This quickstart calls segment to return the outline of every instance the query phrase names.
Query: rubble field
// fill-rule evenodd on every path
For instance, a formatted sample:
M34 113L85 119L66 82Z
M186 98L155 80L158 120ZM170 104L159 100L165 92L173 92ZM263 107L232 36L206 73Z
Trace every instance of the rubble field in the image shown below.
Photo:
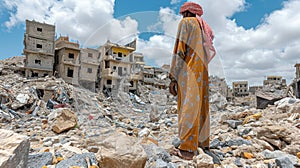
M228 168L242 167L249 168L287 168L300 167L300 100L292 97L282 97L272 105L268 105L263 109L257 109L255 105L255 96L236 98L232 102L227 102L226 97L216 89L210 89L211 139L211 153L206 153L199 149L199 154L190 161L183 160L169 153L178 144L177 107L176 97L172 96L167 90L154 88L146 85L139 88L139 96L119 91L116 97L107 97L100 93L94 93L81 87L76 87L66 83L60 78L50 77L31 79L24 78L21 73L22 59L18 57L0 61L0 168L22 167L35 168L122 168L140 168L144 167L155 168L223 167Z

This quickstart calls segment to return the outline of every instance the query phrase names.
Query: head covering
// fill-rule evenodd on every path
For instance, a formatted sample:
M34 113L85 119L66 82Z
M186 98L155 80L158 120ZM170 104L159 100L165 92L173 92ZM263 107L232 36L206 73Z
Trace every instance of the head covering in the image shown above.
M213 43L214 35L212 30L210 27L201 17L203 15L203 11L202 7L198 4L193 2L186 2L181 6L180 10L180 14L182 14L184 12L188 11L194 14L195 14L200 26L201 26L201 29L203 32L204 43L203 44L206 52L208 56L208 62L210 62L216 54L216 51L213 45Z
M182 14L184 12L188 11L199 16L202 16L203 12L202 8L199 4L192 2L186 2L181 6L180 10L180 14Z

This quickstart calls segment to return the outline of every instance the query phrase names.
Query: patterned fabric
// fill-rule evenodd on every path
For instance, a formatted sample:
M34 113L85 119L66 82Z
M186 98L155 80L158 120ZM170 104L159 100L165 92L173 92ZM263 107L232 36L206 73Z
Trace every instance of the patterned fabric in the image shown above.
M201 17L203 15L203 11L201 6L199 4L192 2L187 2L183 4L180 9L180 14L182 14L184 12L188 11L196 15L197 18L202 30L204 31L203 36L204 34L204 46L208 56L208 63L213 59L216 54L216 51L213 45L213 43L214 35L212 30L210 27Z
M209 114L208 69L208 59L203 47L203 35L196 17L184 17L179 24L176 42L174 48L174 55L172 61L171 69L170 73L176 78L178 86L178 118L179 136L181 143L178 149L196 152L198 147L203 147L201 148L209 147L210 123Z

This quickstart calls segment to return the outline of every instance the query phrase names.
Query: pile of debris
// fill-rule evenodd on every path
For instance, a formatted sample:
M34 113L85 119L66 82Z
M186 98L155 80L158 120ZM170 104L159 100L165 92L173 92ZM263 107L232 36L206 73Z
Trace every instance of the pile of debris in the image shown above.
M0 100L1 105L0 116L0 143L4 145L0 146L0 167L27 167L32 168L41 167L45 168L83 167L87 168L106 167L131 167L136 168L147 167L166 168L185 167L263 167L299 167L300 149L300 100L292 98L284 98L277 101L263 109L257 109L252 106L236 106L227 102L223 95L217 91L211 91L211 105L214 109L211 113L211 156L199 149L199 155L189 162L169 154L171 150L181 142L177 139L178 131L176 97L172 96L166 89L159 89L150 85L140 86L139 91L140 95L130 94L120 91L115 98L105 96L101 93L94 93L82 88L69 85L62 80L52 77L33 79L26 79L12 71L10 73L0 76L1 91Z

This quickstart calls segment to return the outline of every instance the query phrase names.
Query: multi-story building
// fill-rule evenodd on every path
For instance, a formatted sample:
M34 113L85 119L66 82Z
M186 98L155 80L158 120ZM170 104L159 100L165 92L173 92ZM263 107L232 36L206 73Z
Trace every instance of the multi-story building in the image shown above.
M80 60L79 79L79 84L83 87L92 91L95 92L95 87L97 78L97 74L99 66L99 60L100 54L98 50L89 48L83 48L85 49L81 49L80 56Z
M23 52L26 56L25 63L25 77L42 77L50 75L53 75L54 53L55 28L55 26L49 24L26 20L26 31L24 37L24 48Z
M233 82L232 84L233 90L232 88L233 96L239 97L237 96L247 96L249 95L248 86L248 81L236 81L238 82Z
M143 77L143 84L148 85L154 85L154 77L155 79L154 67L150 66L144 66Z
M134 59L133 52L134 52L136 48L126 45L121 45L109 42L108 40L104 45L99 48L101 54L100 58L101 56L100 66L101 68L98 75L98 78L101 79L99 85L99 89L103 91L108 94L112 94L116 93L119 89L123 89L123 91L127 92L129 91L129 87L132 84L131 79L132 66L134 63Z
M143 72L145 64L144 59L144 57L142 53L140 53L134 52L133 55L134 63L132 65L132 72L130 77L130 81L129 92L136 93L137 93L138 89L139 80L140 81L144 80L143 79Z
M63 79L68 83L75 85L79 85L79 79L78 81L80 63L79 65L79 61L80 53L79 45L78 43L69 41L69 37L60 36L56 41L55 44L55 66L54 64L55 70L55 75L62 78Z
M265 86L266 85L273 84L271 85L278 84L284 86L286 86L286 80L281 78L283 77L281 76L267 76L267 79L263 81L263 85Z

